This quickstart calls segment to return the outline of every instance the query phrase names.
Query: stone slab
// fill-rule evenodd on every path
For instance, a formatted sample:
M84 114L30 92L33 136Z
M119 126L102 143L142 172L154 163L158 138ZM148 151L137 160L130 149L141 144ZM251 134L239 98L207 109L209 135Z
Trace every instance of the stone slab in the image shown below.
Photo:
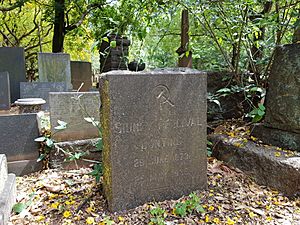
M89 117L93 117L96 121L100 121L99 120L100 97L99 92L57 92L53 93L51 92L49 96L50 112L50 118L52 133L54 134L53 137L56 141L63 141L78 140L96 138L100 135L99 134L98 129L88 122L83 119ZM59 125L57 124L58 119L67 123L67 129L56 132L54 128Z
M5 72L0 72L0 110L9 110L10 108L11 101L10 96L10 89L9 74L6 70Z
M69 54L59 53L38 53L38 65L39 77L39 81L44 82L66 82L68 90L72 90L71 77L70 56Z
M103 131L104 148L103 153L104 181L104 192L108 202L109 210L116 211L132 208L149 201L158 201L178 198L193 191L203 189L207 187L206 132L206 73L188 69L175 69L173 70L162 70L150 72L133 72L111 71L100 78L100 93L102 104L100 121Z
M263 143L267 144L271 144L271 145L280 147L286 149L298 151L300 152L300 134L296 133L269 127L263 124L258 124L253 127L252 131L252 135L260 139Z
M296 195L300 193L300 157L299 153L292 157L285 157L283 151L278 158L275 153L279 151L274 147L257 146L253 141L243 142L236 138L232 138L227 135L212 135L208 138L213 142L212 156L242 170L247 174L253 177L258 184L274 188L290 196Z
M10 84L11 102L13 102L20 98L20 94L19 83L21 82L25 82L26 80L25 59L24 53L24 49L20 47L0 47L0 72L2 72L7 71L9 74Z
M43 168L43 163L41 162L37 162L37 159L32 159L34 160L26 160L14 161L8 162L8 172L16 174L16 176L21 176L30 174L36 172L41 171Z
M268 89L266 96L266 108L265 123L270 127L297 133L300 134L300 53L300 44L289 44L285 45L277 46L274 53L274 59L270 73Z
M101 155L101 151L97 150L95 146L99 139L97 138L95 139L79 140L63 142L59 142L54 144L54 148L50 153L50 168L57 169L65 169L67 170L83 168L90 168L93 163L94 165L93 161L102 162ZM61 151L60 150L61 148L68 152L72 154L74 154L78 152L84 152L87 154L83 156L78 160L67 161L65 160L68 155L66 155Z
M9 162L12 161L28 159L37 159L39 154L38 148L38 144L33 140L39 136L38 126L36 118L37 114L21 114L19 115L0 115L0 154L6 154L7 159Z
M4 154L0 154L0 193L1 193L5 185L6 179L7 181L7 176L8 172L7 163L6 156Z
M49 93L52 92L62 92L67 91L67 84L64 82L21 82L20 85L20 92L21 98L41 98L45 100L47 102L42 107L43 110L49 110Z
M17 194L16 191L16 178L14 174L9 174L8 177L7 181L6 181L4 189L0 195L0 224L4 224L5 225L8 223L12 208L16 201Z
M71 61L71 80L73 87L73 89L78 90L82 83L84 83L85 84L81 87L80 91L84 92L89 91L92 87L92 67L90 62L78 61Z

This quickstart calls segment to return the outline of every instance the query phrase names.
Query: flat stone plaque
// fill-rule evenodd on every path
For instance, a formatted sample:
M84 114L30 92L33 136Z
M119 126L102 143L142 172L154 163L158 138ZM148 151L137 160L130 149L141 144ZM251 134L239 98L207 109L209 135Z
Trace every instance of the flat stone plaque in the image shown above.
M85 84L81 87L80 91L89 91L92 87L92 67L90 62L78 61L71 61L71 74L73 89L78 90L82 83L84 83Z
M9 110L10 108L10 102L11 104L10 95L10 90L9 73L7 72L0 72L0 110Z
M95 138L99 136L98 128L94 127L91 123L88 122L83 118L92 117L97 121L99 120L100 97L99 92L51 92L49 96L50 112L51 130L52 128L53 138L57 141L62 141L79 140L86 139ZM58 125L57 121L59 120L63 121L67 123L67 128L58 132L54 128Z
M0 154L6 154L8 162L13 161L31 159L37 159L39 155L38 144L33 140L39 136L38 126L37 123L36 114L21 114L19 115L0 115Z
M39 81L42 82L66 82L68 90L72 90L71 77L70 59L70 55L69 54L59 53L38 53L38 65Z
M65 82L21 82L20 85L20 92L21 98L41 98L45 100L46 102L47 103L42 106L42 109L47 110L49 110L49 93L52 92L60 92L67 91L67 86Z
M206 73L188 69L174 69L149 72L132 72L113 71L105 74L100 80L100 94L102 103L101 116L101 122L103 133L104 148L103 153L104 179L104 191L111 211L117 211L132 208L149 201L159 201L169 199L176 199L193 191L205 189L207 185L206 132Z
M5 72L6 70L9 74L10 84L11 102L13 102L20 98L20 93L19 84L20 82L24 82L26 81L25 60L24 53L24 49L20 47L0 47L0 72Z

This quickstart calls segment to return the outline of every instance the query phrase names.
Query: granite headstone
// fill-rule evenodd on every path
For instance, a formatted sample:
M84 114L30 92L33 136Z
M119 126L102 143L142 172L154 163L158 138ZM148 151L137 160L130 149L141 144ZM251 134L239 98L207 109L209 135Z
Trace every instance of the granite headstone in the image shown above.
M7 72L0 72L0 110L9 110L10 108L11 101L10 98L10 90L9 73Z
M102 105L100 116L101 125L103 130L103 140L104 144L103 155L104 181L104 192L108 202L109 210L116 211L132 208L149 201L157 201L178 198L193 191L206 188L207 184L206 135L206 73L189 69L174 69L149 72L133 72L111 71L100 78L100 93Z
M13 161L32 159L37 159L39 155L38 144L33 140L39 136L38 126L37 123L36 114L21 114L19 115L0 115L0 154L6 154L8 162Z
M39 81L42 82L66 82L68 90L72 90L71 77L70 59L70 55L69 54L59 53L38 53L38 65Z
M62 92L67 91L67 86L65 82L21 82L20 85L20 92L21 98L41 98L45 100L46 102L47 103L42 106L42 109L47 110L49 110L49 93L52 92Z
M91 64L90 62L78 61L71 61L71 79L73 87L73 89L78 90L82 83L84 83L82 87L81 87L79 91L85 92L90 90L92 87L92 69Z
M24 49L19 47L0 47L0 72L5 72L6 70L9 74L10 84L11 102L13 102L20 98L20 93L19 84L20 82L24 82L26 81L25 60L24 53Z
M95 119L95 121L99 121L100 96L98 92L51 92L49 96L50 112L50 119L52 132L54 133L53 138L57 141L62 141L79 140L86 139L95 138L99 136L98 128L93 126L91 123L87 122L84 118L91 117ZM58 132L55 132L55 127L59 125L57 120L63 121L67 123L67 128Z

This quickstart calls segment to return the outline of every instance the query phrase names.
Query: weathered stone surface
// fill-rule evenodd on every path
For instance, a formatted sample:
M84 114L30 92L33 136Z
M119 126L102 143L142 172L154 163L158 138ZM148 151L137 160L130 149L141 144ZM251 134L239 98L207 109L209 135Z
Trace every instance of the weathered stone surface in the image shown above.
M68 170L73 169L78 169L84 167L91 167L91 163L92 165L94 160L95 161L102 162L101 151L97 150L95 146L98 140L98 138L96 139L79 140L64 142L59 142L54 144L55 146L53 150L51 151L50 156L50 168L59 169L64 169ZM66 161L65 159L70 156L64 154L60 149L63 149L73 154L81 152L85 152L87 154L83 156L78 160Z
M38 149L38 144L33 140L39 136L36 114L22 114L18 115L0 115L0 154L6 154L8 162L12 161L28 159L37 159L39 154Z
M71 77L70 56L69 54L59 53L38 53L38 65L39 77L39 81L44 82L64 82L67 84L67 88L72 91Z
M274 128L268 127L263 124L260 124L253 127L252 131L252 135L259 138L262 142L276 146L286 149L298 151L300 151L300 135L299 133L291 132Z
M0 193L1 193L5 185L6 179L7 181L7 176L8 172L7 165L6 156L4 154L0 154Z
M17 197L16 190L16 179L14 174L9 174L5 184L4 190L1 193L0 191L0 224L2 224L6 225L9 220L12 208L16 201L16 195ZM2 219L1 217L1 213L2 215L3 218ZM1 219L3 220L2 222Z
M20 98L20 93L19 84L20 82L24 82L26 81L25 60L24 53L24 49L19 47L0 47L0 72L5 72L6 70L9 74L10 84L11 102L13 102L19 98Z
M274 188L290 196L300 193L300 156L290 157L286 157L282 153L280 157L275 156L276 151L276 147L266 147L256 146L256 144L250 141L245 143L236 138L232 138L226 135L211 135L209 138L213 143L214 148L212 154L215 157L231 165L240 169L254 178L257 183Z
M6 72L0 72L0 110L9 110L10 108L11 101L10 98L10 85L9 78L9 74L6 70Z
M62 92L67 91L67 86L65 82L21 82L20 85L20 92L21 98L41 98L45 100L46 102L47 103L42 106L42 109L47 110L49 110L49 93L52 92Z
M292 132L300 133L300 53L300 44L290 44L276 47L274 58L269 79L269 86L266 97L266 110L265 123L270 127Z
M30 160L26 160L14 161L8 162L8 172L16 174L17 176L21 176L25 175L42 170L43 166L43 163L41 162L37 162L37 157L36 159Z
M104 177L104 190L110 210L116 211L135 207L148 201L177 198L198 189L204 189L207 183L206 146L206 74L195 70L173 69L175 70L162 70L150 72L132 72L112 71L101 77L100 88L102 105L101 118L104 146L103 155Z
M95 138L99 136L98 128L95 127L90 123L84 120L84 118L89 117L93 117L96 121L100 121L99 120L100 97L99 92L78 92L80 93L72 92L57 92L53 93L50 93L49 98L50 110L50 114L51 128L54 134L54 127L58 126L57 120L63 121L67 123L67 129L57 132L52 137L57 141L65 141L86 139Z
M71 61L71 77L72 81L73 89L78 90L82 83L84 83L85 84L81 87L80 91L84 92L89 91L92 87L92 67L90 62L78 61Z

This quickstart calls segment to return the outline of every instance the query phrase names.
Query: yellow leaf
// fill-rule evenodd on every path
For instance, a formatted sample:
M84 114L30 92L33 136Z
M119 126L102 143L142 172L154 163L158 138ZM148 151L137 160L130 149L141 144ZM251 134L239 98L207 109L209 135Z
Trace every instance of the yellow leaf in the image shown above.
M38 222L45 220L45 216L41 215L37 217L37 221L40 221Z
M56 202L51 204L51 208L58 209L59 203L60 202Z
M276 152L273 154L277 157L280 157L281 155L281 153L280 152Z
M272 219L272 217L266 217L267 222L268 221L271 221Z
M65 211L63 214L63 215L65 218L69 218L71 216L71 212L69 211Z
M219 218L214 218L212 221L216 224L220 224L220 222Z
M249 212L249 217L252 218L258 215L254 214L256 213L251 212Z
M210 222L210 220L209 215L206 215L205 217L205 221L206 223Z
M235 220L234 222L231 218L227 217L227 222L225 222L229 225L234 225L235 224Z
M124 221L124 218L121 216L119 216L118 219L120 221Z
M88 224L92 224L96 222L95 221L93 217L88 217L86 220L87 225Z
M214 206L209 206L208 210L211 211L215 210L214 209Z

